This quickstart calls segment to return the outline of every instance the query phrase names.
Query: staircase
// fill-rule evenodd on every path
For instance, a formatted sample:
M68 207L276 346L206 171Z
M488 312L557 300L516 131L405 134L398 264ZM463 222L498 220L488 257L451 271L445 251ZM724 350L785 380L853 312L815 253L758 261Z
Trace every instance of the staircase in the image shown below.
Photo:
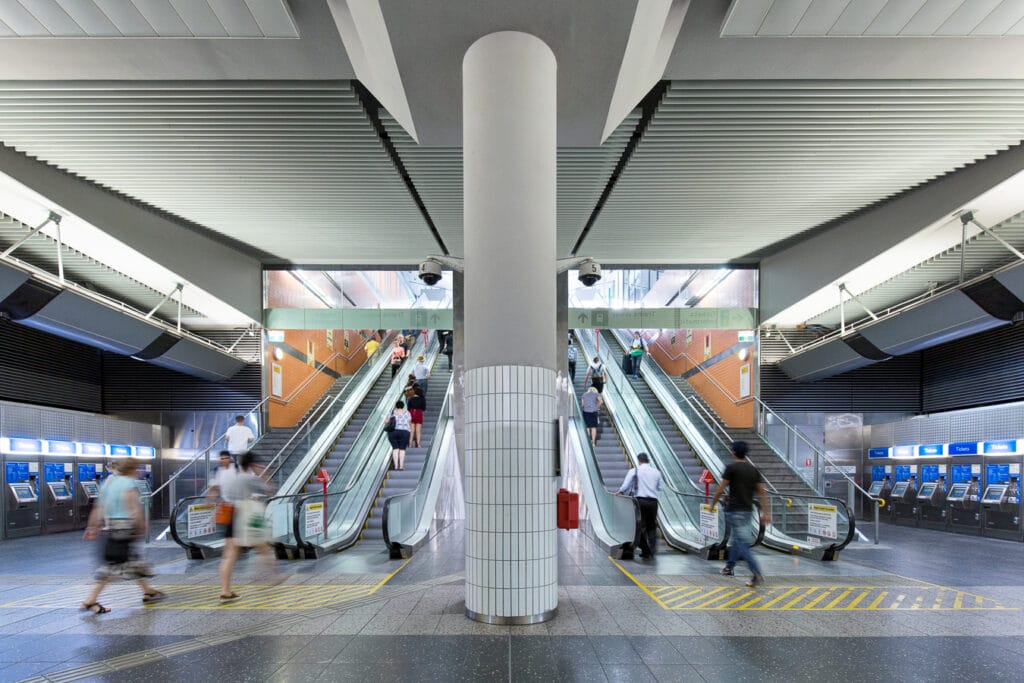
M609 417L607 405L599 413L599 419L598 440L595 449L595 454L607 491L614 492L620 487L628 471L632 467L627 454L621 443L616 430ZM585 389L584 380L588 363L584 362L578 365L573 384L576 392L577 404Z
M426 407L422 429L422 446L418 448L407 448L403 471L389 470L376 497L359 540L383 540L383 531L382 527L384 501L389 497L414 490L418 484L434 437L438 419L451 376L451 371L447 369L447 358L441 354L437 354L428 384L429 392L426 396Z

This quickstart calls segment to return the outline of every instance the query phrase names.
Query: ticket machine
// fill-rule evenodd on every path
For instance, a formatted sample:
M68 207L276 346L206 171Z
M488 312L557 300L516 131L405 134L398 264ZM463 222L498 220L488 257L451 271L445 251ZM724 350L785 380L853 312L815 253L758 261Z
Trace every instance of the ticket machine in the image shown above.
M889 475L884 475L883 478L872 481L868 491L871 496L884 500L887 506L889 503L891 492L891 481Z
M936 481L922 483L918 491L917 499L919 520L919 525L926 528L937 529L945 529L947 525L946 490L945 476L940 475Z
M898 524L917 524L917 499L918 491L916 475L911 475L908 479L896 483L893 487L890 497L890 513L894 522Z
M42 462L43 472L43 480L41 484L41 501L44 523L44 533L50 533L73 530L75 526L75 513L73 479L73 462Z
M100 476L103 469L103 462L78 462L76 471L77 486L75 492L75 503L77 510L77 528L84 528L87 524L92 508L99 494Z
M955 482L951 486L946 498L949 525L949 529L959 533L978 534L981 528L979 507L980 491L979 476L972 475L968 481Z
M4 463L4 496L6 500L4 538L11 538L38 535L41 531L40 505L38 495L38 460L9 460Z
M981 503L983 519L983 533L987 536L991 536L1018 540L1020 536L1020 502L1019 479L1015 476L1004 478L998 474L993 475L991 465L989 471L991 478L981 497Z

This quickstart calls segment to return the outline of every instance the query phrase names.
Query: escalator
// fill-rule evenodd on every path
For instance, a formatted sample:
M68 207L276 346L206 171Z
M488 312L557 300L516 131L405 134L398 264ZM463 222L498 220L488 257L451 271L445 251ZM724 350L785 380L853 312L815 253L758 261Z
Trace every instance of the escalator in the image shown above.
M763 545L774 549L824 560L832 560L855 536L855 523L845 503L841 500L818 496L813 493L796 493L789 489L776 489L767 472L761 471L766 481L773 523L763 530ZM670 421L669 426L662 422L659 427L681 435L687 444L686 449L706 465L716 480L720 481L726 465L733 461L729 445L734 438L704 405L683 393L651 357L643 362L640 379L631 382L635 394L644 397L644 406L656 414L664 414ZM812 509L816 512L831 510L835 517L835 537L826 538L813 534L810 520ZM625 338L607 330L604 337L618 352L625 348Z
M316 558L353 546L367 529L371 512L376 505L391 463L391 447L383 428L385 420L402 394L411 366L403 366L402 370L388 386L383 397L368 415L347 456L328 484L326 496L322 492L290 496L288 501L290 520L271 519L280 553L291 557ZM439 354L439 346L434 335L426 352L418 345L411 355L424 354L427 366L433 366ZM434 391L438 391L444 380L439 377L433 380ZM411 461L407 450L407 464ZM286 522L289 528L281 528Z
M271 542L277 547L279 557L289 556L284 546L292 539L290 531L292 508L297 498L307 494L307 488L322 466L333 474L343 467L348 451L345 447L361 432L372 412L376 410L391 383L389 356L383 354L368 360L346 384L344 390L322 398L267 466L266 475L278 492L267 501L267 518L271 525ZM219 527L212 531L197 524L190 524L200 512L205 497L195 496L179 501L171 515L171 535L178 544L183 546L190 558L203 558L218 554L223 544L223 531ZM412 361L408 359L398 374L404 378L411 367ZM412 356L423 348L421 341L413 350Z
M407 449L404 465L405 469L401 471L389 470L378 493L359 540L383 540L383 508L388 498L409 492L416 488L424 471L427 457L430 452L444 402L450 383L452 373L447 368L446 362L435 362L428 385L428 389L432 388L426 397L426 407L422 429L422 447Z
M722 557L726 540L724 526L720 518L714 528L701 529L700 522L700 508L705 500L686 474L652 417L629 386L619 364L618 354L611 352L608 343L600 344L600 352L592 336L578 334L580 349L588 359L599 356L606 369L609 380L605 385L603 396L620 444L629 459L625 470L633 466L639 453L645 452L650 456L651 462L662 474L664 488L659 495L658 523L666 543L674 548L710 559ZM608 448L603 460L596 463L601 469L606 489L614 490L622 481L610 481L604 470L605 466L617 466L615 448Z
M613 492L621 485L627 472L632 466L627 452L611 419L609 410L603 409L599 413L598 439L594 451L602 480L604 481L606 490ZM586 371L578 368L573 384L577 400L585 391L584 381L586 376Z

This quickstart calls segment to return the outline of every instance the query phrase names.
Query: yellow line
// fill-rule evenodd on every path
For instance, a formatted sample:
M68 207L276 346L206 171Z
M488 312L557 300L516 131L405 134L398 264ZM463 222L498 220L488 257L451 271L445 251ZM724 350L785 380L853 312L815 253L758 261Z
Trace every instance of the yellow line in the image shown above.
M382 587L403 569L411 561L412 557L409 557L394 571L387 575L370 590L367 595L373 594Z
M812 609L820 602L831 593L835 589L831 588L827 588L817 597L802 608L800 609L807 610Z
M896 599L887 609L899 609L906 597L906 594L899 594Z
M808 597L818 590L818 588L808 588L810 589L805 589L803 593L789 602L780 609L787 610L791 608L802 600Z
M741 595L715 607L713 609L721 610L726 609L731 605L735 603L748 598L755 593L751 591L747 591Z
M961 609L963 606L963 601L965 594L961 591L957 591L955 600L954 601L954 609Z
M855 609L858 604L868 596L871 592L871 590L863 590L857 598L853 600L850 604L841 609L847 610L851 610Z
M854 590L853 587L850 587L845 590L837 597L826 605L824 609L833 609L840 603Z
M700 590L700 587L684 586L666 586L667 591L659 591L657 594L660 599L664 600L670 596L677 594L684 591L691 592L694 590Z
M797 587L793 587L784 592L758 608L760 610L767 609L784 599L801 588ZM746 609L747 605L743 605L740 609ZM752 605L753 603L747 603Z
M691 587L683 593L679 594L668 600L664 600L664 604L669 608L676 603L690 596L703 591L703 587Z
M878 606L885 598L888 594L888 591L882 591L868 606L866 609L871 610L875 610Z
M620 571L653 600L664 608L669 609L647 586L643 584L613 558L609 556L611 561Z
M720 593L727 589L724 587L720 587L691 599L686 600L680 603L673 605L672 609L677 609L685 605L691 604L695 604L717 593ZM719 596L711 600L711 602L722 597L720 594Z

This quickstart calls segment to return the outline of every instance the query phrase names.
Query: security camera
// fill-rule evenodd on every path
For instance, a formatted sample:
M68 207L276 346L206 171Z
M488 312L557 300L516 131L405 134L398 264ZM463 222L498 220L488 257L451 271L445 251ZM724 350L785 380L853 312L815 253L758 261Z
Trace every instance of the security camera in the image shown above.
M584 286L591 287L595 285L601 278L601 266L595 261L591 259L587 259L579 266L578 275L578 279Z
M433 286L440 282L442 275L442 269L441 264L433 260L428 259L420 263L418 276L427 286Z

